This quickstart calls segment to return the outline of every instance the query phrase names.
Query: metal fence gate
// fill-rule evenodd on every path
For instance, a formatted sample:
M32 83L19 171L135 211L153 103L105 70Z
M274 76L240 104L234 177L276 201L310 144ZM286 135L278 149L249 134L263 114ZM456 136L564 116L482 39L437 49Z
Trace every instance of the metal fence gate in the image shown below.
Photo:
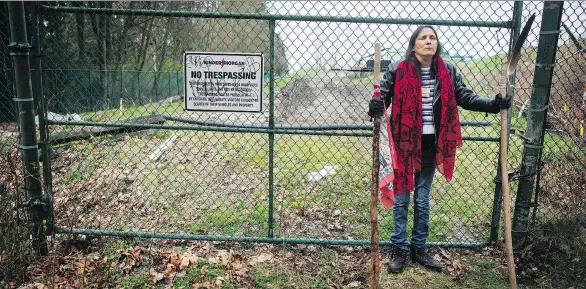
M532 107L545 90L536 91L535 78L548 87L547 69L540 73L538 68L562 54L565 58L557 58L555 75L584 81L584 61L571 45L584 43L584 4L570 1L563 6L548 2L473 2L441 3L379 2L204 1L200 2L61 2L28 7L32 18L33 93L44 96L38 107L45 107L38 120L48 212L45 219L56 233L66 233L187 239L334 244L368 244L372 126L366 112L371 93L371 60L375 42L381 42L385 62L399 60L405 51L408 38L418 24L437 25L446 61L456 64L469 86L481 96L493 97L504 90L504 67L511 42L530 13L538 13L537 25L530 34L515 87L515 106L510 113L512 132L509 151L509 168L520 168L528 148L545 139L546 153L552 166L566 167L569 154L576 160L570 170L577 173L584 169L583 129L574 121L585 111L574 86L554 80L551 101L563 102L562 110L546 128L545 108ZM498 237L500 226L500 190L498 180L498 115L460 111L465 143L458 153L454 179L449 183L436 175L431 195L430 244L455 247L482 246ZM264 53L264 90L261 113L192 112L183 110L184 81L182 60L184 51ZM531 209L533 183L549 180L552 187L559 186L555 176L539 180L540 172L530 165L520 172L523 195L515 195L517 183L510 184L516 203ZM559 13L566 29L551 52L537 41L545 41L540 13ZM392 210L380 210L381 239L388 241L392 230ZM546 221L560 205L540 200L548 210L538 211ZM547 132L532 139L517 136L544 128ZM9 102L4 119L15 120L17 115ZM550 33L554 44L561 31ZM578 195L572 197L573 202L582 202ZM540 118L534 118L536 112L544 113ZM10 87L3 87L11 98Z

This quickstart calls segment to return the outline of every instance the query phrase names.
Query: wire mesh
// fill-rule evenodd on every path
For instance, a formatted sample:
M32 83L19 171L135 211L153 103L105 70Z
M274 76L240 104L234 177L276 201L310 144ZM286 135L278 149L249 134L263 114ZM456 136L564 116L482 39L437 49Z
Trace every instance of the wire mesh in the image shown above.
M53 159L54 209L56 226L63 228L171 233L231 237L268 237L271 227L276 238L343 240L368 240L369 234L368 200L371 165L371 139L368 135L370 122L366 112L371 93L372 75L368 67L375 41L385 48L384 61L400 60L415 24L356 23L368 18L418 19L425 21L456 21L449 25L438 25L439 39L445 50L443 58L456 65L470 87L479 95L490 98L504 90L504 67L512 33L507 23L514 18L512 2L407 2L389 3L379 2L199 1L191 2L120 2L46 3L83 8L126 9L125 13L102 14L87 9L77 13L46 11L42 15L43 83L48 105ZM494 186L498 157L498 116L461 110L459 119L477 124L462 127L466 142L459 152L453 182L447 183L437 174L433 185L429 241L459 245L488 240L492 215ZM265 59L263 106L260 113L183 111L183 55L184 51L264 53ZM568 31L561 32L544 155L547 165L577 173L584 164L584 152L575 140L584 139L576 119L584 119L583 86L583 57L571 43ZM297 126L307 130L273 134L266 131L246 131L246 127L267 128L270 124L270 25L268 20L212 17L167 17L140 14L137 9L213 13L244 13L248 15L305 15L313 17L355 17L344 21L275 20L274 53L274 121L276 129ZM523 2L522 24L532 11L539 15L525 48L518 73L511 127L522 131L526 128L542 2ZM539 217L545 221L561 204L571 208L581 198L552 198L566 190L558 175L543 175L540 187L554 187L540 202ZM584 31L583 3L567 2L563 21L582 44ZM511 135L508 166L512 169L520 166L524 142ZM380 210L381 239L388 240L392 229L392 211ZM141 124L120 129L111 123ZM517 183L510 184L513 201ZM485 28L482 21L498 24ZM240 131L229 131L233 127L245 127ZM342 129L343 125L359 129Z
M11 56L8 48L9 38L10 37L7 7L6 3L2 3L0 6L0 38L1 42L0 49L0 130L0 150L6 150L16 143L18 134L18 128L14 122L17 117L17 113L15 103L11 100L14 96L14 76Z
M586 116L586 45L585 38L586 4L578 2L564 3L564 8L553 75L544 140L544 149L542 154L543 168L537 180L538 187L533 200L538 202L538 207L531 217L537 226L549 225L570 227L583 223L585 219L586 205L583 197L586 192L586 137L584 132Z

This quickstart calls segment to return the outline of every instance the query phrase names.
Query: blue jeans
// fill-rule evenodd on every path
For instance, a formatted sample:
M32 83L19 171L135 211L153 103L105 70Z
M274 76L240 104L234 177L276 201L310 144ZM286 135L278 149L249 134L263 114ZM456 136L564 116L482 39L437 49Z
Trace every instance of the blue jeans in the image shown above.
M424 247L429 233L430 191L435 171L435 166L423 163L422 166L422 171L415 174L414 209L414 219L411 240L411 246L418 247ZM391 240L394 245L402 249L408 249L407 234L406 228L407 224L408 210L410 199L410 191L404 193L395 195L395 202L393 208L393 214L394 228L391 236Z

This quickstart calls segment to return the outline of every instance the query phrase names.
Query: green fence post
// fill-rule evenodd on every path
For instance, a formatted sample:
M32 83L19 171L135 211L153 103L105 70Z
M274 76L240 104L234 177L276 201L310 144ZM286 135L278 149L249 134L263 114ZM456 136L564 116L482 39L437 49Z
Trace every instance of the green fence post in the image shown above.
M526 135L527 140L524 145L524 149L521 166L520 176L528 176L519 180L515 206L512 230L514 244L517 247L523 244L527 236L532 193L535 180L535 175L538 171L540 166L540 158L543 147L545 125L547 118L548 105L558 41L561 19L563 11L563 1L545 1L544 6L536 59L532 93L531 97Z
M44 217L47 221L46 234L52 234L53 228L52 203L52 184L51 165L49 148L48 129L48 125L46 120L47 110L46 98L43 93L43 77L40 34L39 29L39 17L38 12L40 7L37 2L31 2L31 31L32 34L31 43L34 50L33 57L33 65L34 69L32 75L32 87L33 97L37 105L36 109L39 121L39 129L41 152L41 157L43 165L43 177L46 201L44 211Z
M110 81L108 72L107 68L107 64L104 65L104 70L101 74L102 92L102 106L100 109L106 110L111 109L115 107L114 105L110 105L110 99L109 97L113 95L110 91ZM112 100L115 102L114 98Z
M498 153L498 162L496 180L496 184L494 194L491 226L490 237L490 241L493 242L497 241L500 227L500 223L502 203L502 193L501 172L500 168L501 164L500 149ZM511 31L511 37L509 45L509 54L511 53L514 44L520 33L521 28L523 3L521 2L514 2L513 19L513 28ZM515 83L508 83L506 87L507 90L506 95L514 95L514 87ZM508 127L511 128L511 114L509 108L508 119ZM511 79L516 80L516 75L515 73ZM507 137L509 137L509 132L507 132Z
M25 180L25 187L27 199L25 204L29 206L30 217L32 222L31 227L32 245L37 254L46 255L48 252L46 234L43 224L43 201L43 196L40 178L39 167L38 146L36 134L34 114L34 101L32 95L30 62L29 57L30 46L27 39L26 20L25 16L24 3L14 1L8 3L8 7L10 28L10 42L9 47L13 59L16 84L16 90L17 96L14 100L18 103L19 126L21 135L21 143L19 146L21 150L23 171Z
M270 79L269 88L269 129L274 129L275 125L274 114L274 52L275 20L271 19L269 22L269 70ZM269 170L268 174L269 178L269 228L268 237L273 239L274 235L274 189L274 150L275 134L271 132L269 135Z
M89 110L95 110L95 108L93 106L93 100L94 98L92 94L93 89L91 88L93 87L92 82L91 73L91 69L88 69L89 93L89 100L90 98L89 105L90 106Z

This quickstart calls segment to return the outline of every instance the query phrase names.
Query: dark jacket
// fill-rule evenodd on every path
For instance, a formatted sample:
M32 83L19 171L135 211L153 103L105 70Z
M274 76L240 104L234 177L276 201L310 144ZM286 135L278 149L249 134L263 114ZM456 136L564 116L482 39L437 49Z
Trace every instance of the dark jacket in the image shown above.
M456 67L452 64L446 62L446 66L452 78L452 83L453 83L458 106L459 106L467 110L494 113L498 113L500 110L493 99L478 96L470 89L465 85L462 74L458 72ZM391 104L394 92L395 73L400 61L390 63L380 82L381 92L387 108ZM439 82L436 75L433 99L433 114L435 131L440 132L439 128L441 116L441 101L438 101L440 95Z

